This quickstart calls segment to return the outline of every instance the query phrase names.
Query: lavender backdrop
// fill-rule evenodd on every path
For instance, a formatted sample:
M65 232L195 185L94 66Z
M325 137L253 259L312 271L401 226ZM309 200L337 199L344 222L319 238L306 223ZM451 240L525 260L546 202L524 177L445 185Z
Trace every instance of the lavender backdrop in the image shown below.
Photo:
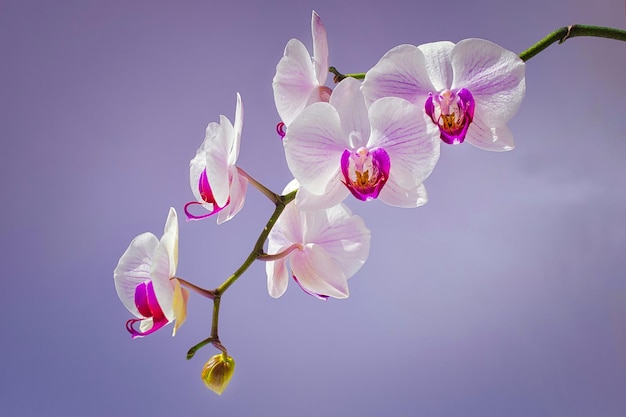
M213 350L203 348L191 362L184 359L187 348L209 335L210 303L192 295L188 321L173 340L168 330L132 342L123 325L130 316L116 297L111 273L132 237L147 230L160 234L170 205L179 209L192 198L188 183L188 163L202 141L206 124L224 114L233 119L236 91L241 92L246 111L240 165L276 192L290 179L275 126L279 119L273 106L271 79L286 42L294 36L310 47L310 10L318 10L328 31L331 63L344 72L366 71L395 44L483 37L518 53L558 27L577 22L626 28L626 12L623 0L431 1L198 1L0 1L0 113L2 204L2 291L0 335L0 408L2 416L315 416L626 416L626 192L625 43L580 37L555 46L528 62L526 99L511 125L518 149L506 154L487 153L468 146L444 147L439 165L427 182L431 202L416 210L392 209L379 202L349 204L365 218L373 236L370 260L350 282L351 298L320 303L292 286L278 301L267 296L263 264L255 264L222 300L221 337L238 363L235 376L222 398L205 389L198 374ZM219 227L212 221L181 223L179 276L214 288L244 260L273 206L251 188L244 210L232 221Z

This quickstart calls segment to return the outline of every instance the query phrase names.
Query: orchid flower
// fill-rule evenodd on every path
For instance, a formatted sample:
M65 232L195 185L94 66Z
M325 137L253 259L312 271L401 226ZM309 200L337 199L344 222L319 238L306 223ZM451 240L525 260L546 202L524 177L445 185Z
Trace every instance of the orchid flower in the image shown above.
M514 142L512 134L506 125L518 109L525 93L525 64L516 54L484 39L466 39L456 44L446 41L423 44L418 47L411 45L400 45L387 52L374 67L367 72L362 87L364 94L370 102L389 96L404 98L423 108L433 124L438 127L440 139L449 144L461 143L465 140L482 149L493 151L513 150Z
M331 297L341 299L349 296L347 280L359 270L368 257L370 244L370 233L360 216L354 215L345 205L340 204L325 210L300 211L295 202L286 207L268 236L268 253L277 254L269 257L278 259L268 261L266 265L268 288L269 295L276 298L284 294L288 285L289 275L287 264L289 262L293 278L306 293L324 299ZM299 186L295 180L286 187L284 194L294 190Z
M368 108L360 87L360 82L352 78L346 78L337 85L328 103L315 103L306 108L291 124L283 141L289 168L301 186L296 197L299 207L304 210L327 208L339 204L350 192L359 200L365 201L377 198L389 205L401 207L418 207L427 201L426 190L422 183L431 173L439 157L439 142L432 132L436 128L428 125L421 109L406 100L394 97L388 97L376 101Z
M238 158L243 121L243 108L240 96L238 92L234 126L226 116L220 116L220 124L212 122L207 126L205 138L195 157L190 162L190 182L192 191L197 201L187 203L184 208L188 220L199 220L217 214L217 223L220 224L231 219L240 211L244 204L248 180L238 169L235 164ZM203 205L210 213L198 216L191 214L187 208L192 205Z
M175 208L170 208L163 235L160 241L153 233L143 233L134 239L120 259L114 273L114 280L117 293L124 306L138 318L129 320L126 324L127 329L133 338L145 336L154 332L171 322L176 321L173 331L173 336L185 320L188 295L187 289L181 287L179 280L175 278L178 259L178 223ZM134 327L135 323L139 323L139 331Z
M313 41L313 55L312 59L304 44L296 39L291 39L287 44L284 51L284 55L277 64L276 71L273 81L273 88L276 107L283 124L289 126L294 119L307 106L313 103L321 101L328 102L331 92L329 87L324 86L328 75L328 47L326 31L318 14L313 10L311 26ZM282 131L279 123L279 133L284 136Z

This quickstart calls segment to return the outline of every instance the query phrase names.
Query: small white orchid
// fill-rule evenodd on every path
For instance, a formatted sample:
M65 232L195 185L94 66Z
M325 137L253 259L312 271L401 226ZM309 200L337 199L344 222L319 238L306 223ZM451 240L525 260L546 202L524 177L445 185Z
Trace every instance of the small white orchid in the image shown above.
M277 110L284 125L288 126L306 106L316 102L323 101L328 102L331 92L329 87L324 86L328 75L328 47L326 31L318 14L313 10L311 26L313 41L313 58L301 41L292 38L286 45L283 56L277 65L273 83L274 98Z
M243 108L240 96L238 92L234 126L227 117L220 115L220 124L212 122L207 126L205 138L195 157L190 162L190 183L192 191L197 201L187 203L184 208L188 220L199 220L217 214L217 223L220 224L231 219L240 211L244 204L248 180L237 168L236 163L238 157L243 123ZM187 208L192 205L203 205L210 213L198 216L191 214Z
M360 217L352 214L348 208L342 204L324 210L300 211L295 201L285 208L268 237L268 253L277 255L275 260L269 260L266 265L268 288L269 295L276 298L284 294L288 285L289 277L287 262L289 262L293 278L306 293L324 299L330 298L346 298L349 294L347 280L359 270L368 257L370 245L370 232ZM294 180L286 187L284 194L296 189L299 184Z
M178 223L175 208L170 208L163 235L160 241L153 233L143 233L134 239L120 259L114 273L114 280L117 293L124 306L138 318L129 320L125 325L133 338L145 336L154 332L171 322L176 321L173 331L173 336L186 319L186 308L188 297L188 290L181 287L180 282L175 278L178 259ZM139 331L133 326L139 321Z
M428 125L420 109L406 100L390 97L377 100L368 108L360 87L360 82L353 78L346 78L337 85L328 103L315 103L305 109L291 124L283 141L288 165L292 173L301 185L296 198L300 208L304 210L327 208L339 204L350 192L358 199L365 201L377 198L389 205L401 207L418 207L427 201L425 188L422 183L431 173L439 157L439 141L432 133L436 128Z
M455 44L445 41L423 44L418 47L411 45L400 45L387 52L374 67L367 72L362 87L365 96L371 102L383 97L391 96L403 98L423 108L431 120L439 129L439 137L448 144L457 144L465 140L482 149L493 151L504 151L514 149L513 137L506 124L519 108L525 92L525 64L516 54L484 39L467 39Z

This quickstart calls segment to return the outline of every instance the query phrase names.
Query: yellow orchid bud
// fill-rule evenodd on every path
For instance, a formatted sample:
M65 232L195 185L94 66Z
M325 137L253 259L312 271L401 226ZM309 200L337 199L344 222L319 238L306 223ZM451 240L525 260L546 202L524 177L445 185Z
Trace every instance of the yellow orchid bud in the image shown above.
M218 395L221 395L228 385L234 373L235 366L235 362L233 358L223 353L220 353L210 358L208 362L204 366L201 375L202 380L207 387Z

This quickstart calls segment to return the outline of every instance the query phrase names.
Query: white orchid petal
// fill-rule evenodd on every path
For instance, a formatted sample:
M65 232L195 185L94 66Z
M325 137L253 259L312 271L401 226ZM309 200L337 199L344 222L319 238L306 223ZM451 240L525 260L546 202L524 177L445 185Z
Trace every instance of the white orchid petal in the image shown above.
M274 254L281 252L290 246L294 243L303 243L303 212L298 208L296 203L292 202L285 209L268 236L268 249L267 253Z
M429 92L435 90L429 76L423 52L414 45L399 45L387 52L374 67L367 72L362 86L363 93L370 103L380 98L390 96L403 98L416 104L423 105Z
M305 188L301 186L298 190L295 203L299 210L307 211L324 209L335 206L340 203L349 195L349 191L346 186L342 183L342 174L339 170L333 179L329 181L328 186L321 195L313 194Z
M220 126L216 136L212 140L212 146L207 151L205 155L206 161L206 172L207 180L216 203L219 207L223 207L228 200L230 184L228 172L229 164L228 162L230 150L232 146L234 137L234 130L228 119L222 116Z
M195 157L190 162L190 186L195 199L200 203L208 210L213 210L213 205L204 201L200 193L199 182L201 176L205 170L207 165L206 157L207 151L213 147L213 140L219 133L220 127L218 123L210 122L206 129L205 139L197 151Z
M189 296L189 291L185 288L181 287L180 283L178 279L173 279L172 282L174 288L173 303L172 310L173 308L174 316L176 321L173 329L172 336L175 336L178 330L186 320L187 305Z
M178 220L176 210L172 207L170 207L166 221L163 237L162 236L161 241L166 247L170 260L170 265L169 276L172 277L176 275L176 272L178 260L178 241L179 231Z
M388 205L403 208L414 208L424 205L428 200L425 186L422 184L412 187L405 187L397 183L390 177L377 198Z
M344 274L329 254L319 245L311 244L304 247L302 251L297 251L293 252L290 258L290 263L294 274L302 287L313 293L341 299L349 296L347 280Z
M114 280L115 286L118 296L125 307L134 315L139 318L143 317L139 312L135 304L135 290L138 285L151 279L150 273L152 264L152 260L155 250L159 243L158 238L151 233L143 233L132 240L129 246L121 257L114 271Z
M439 41L430 43L424 44L418 46L419 50L424 54L425 61L424 61L428 75L434 89L432 92L437 92L451 87L453 80L453 72L450 60L450 53L454 47L454 43L447 41Z
M484 150L500 152L501 151L509 151L515 148L513 136L509 129L504 125L493 128L488 127L482 120L480 117L474 119L474 121L469 128L465 140L475 146Z
M277 65L273 83L274 98L277 110L282 120L286 125L290 125L293 120L305 107L307 99L312 90L316 88L318 85L310 55L305 46L298 39L291 39L287 44L285 48L284 55Z
M299 182L294 178L285 186L282 192L283 195L285 195L297 190L300 186Z
M288 286L289 276L285 258L274 261L270 261L266 263L266 268L268 292L271 297L278 298L284 294Z
M234 140L230 152L228 161L230 165L235 165L239 154L241 137L243 125L244 110L240 94L237 92L237 97L235 117L234 122Z
M307 225L305 242L317 244L323 248L327 254L331 257L347 279L354 275L366 261L369 253L371 235L362 218L353 214L344 204L339 204L326 210L305 212Z
M439 130L431 123L426 123L423 112L416 106L403 99L392 97L387 97L376 101L370 106L369 117L373 131L368 147L383 147L388 154L391 162L389 177L399 184L403 184L403 188L411 188L425 180L433 170L438 160L440 153Z
M195 198L197 202L205 203L201 196L199 186L199 182L200 178L206 167L206 162L205 153L203 150L199 149L196 155L190 162L190 187Z
M231 166L229 170L229 174L231 177L230 191L229 189L230 201L226 207L217 214L217 224L221 224L233 218L244 206L248 181L246 177L239 174L235 166Z
M361 82L353 78L349 77L339 83L335 88L329 102L332 105L337 109L345 136L350 139L350 146L354 149L365 146L370 135L370 123L368 119L368 112L364 96L360 89Z
M287 163L292 173L301 185L315 194L322 194L331 180L335 177L340 168L340 159L342 153L348 145L347 140L344 136L340 126L339 114L329 103L314 103L303 111L300 115L289 127L283 142L285 149Z
M172 247L171 239L175 238L171 232L164 235L154 251L150 273L152 283L155 295L163 312L169 323L175 319L173 308L174 287L170 279L175 275L169 274L172 268L171 263L172 257L168 249Z
M460 88L466 88L470 91L476 102L476 114L480 115L488 126L493 127L503 125L511 119L518 109L525 94L525 64L515 53L511 52L492 42L481 39L467 39L458 43L451 52L451 62L454 72L453 89Z
M175 317L173 309L173 302L174 290L170 281L169 270L169 256L164 245L159 244L155 251L151 271L152 283L155 294L160 307L168 321L169 322L173 321Z
M313 59L316 78L319 85L324 85L328 74L328 54L329 54L328 50L327 33L319 15L314 10L312 13L312 20L311 25L313 41Z

